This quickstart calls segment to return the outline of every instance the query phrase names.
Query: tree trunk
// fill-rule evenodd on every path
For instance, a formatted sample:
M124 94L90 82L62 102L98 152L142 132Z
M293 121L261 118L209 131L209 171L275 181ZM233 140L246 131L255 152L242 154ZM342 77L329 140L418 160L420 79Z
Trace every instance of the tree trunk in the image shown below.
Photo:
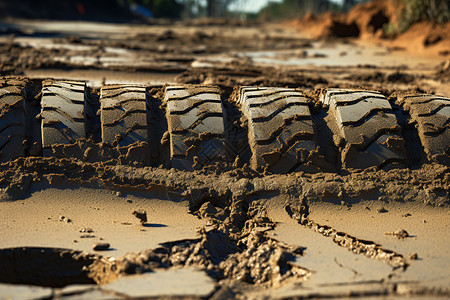
M215 17L215 0L208 0L207 3L207 12L209 17Z

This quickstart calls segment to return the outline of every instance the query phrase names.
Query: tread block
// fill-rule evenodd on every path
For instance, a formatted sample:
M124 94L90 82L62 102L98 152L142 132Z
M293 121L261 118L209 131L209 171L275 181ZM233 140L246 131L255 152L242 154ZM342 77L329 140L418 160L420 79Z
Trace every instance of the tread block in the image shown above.
M14 78L4 77L0 79L0 163L15 159L24 155L25 154L24 147L26 121L25 116L24 102L25 88L28 80L23 78Z
M172 167L185 170L189 170L213 164L217 162L226 160L225 150L224 129L224 121L223 108L220 95L219 88L214 86L185 85L187 86L167 86L165 89L165 96L164 101L167 105L166 115L168 124L168 129L170 137L170 158Z
M400 129L395 114L393 113L391 105L383 94L373 91L354 90L344 89L330 89L321 95L320 100L324 105L329 106L329 113L336 121L338 128L337 133L339 137L336 141L344 141L343 149L341 149L341 159L343 167L347 168L362 169L374 166L381 167L390 163L397 163L404 164L406 157L406 150L404 145L404 141L400 134ZM340 143L336 146L342 146Z
M251 167L256 170L267 169L272 172L277 173L286 173L298 170L305 161L311 151L316 150L315 134L308 104L308 99L299 92L293 89L281 88L268 88L242 87L238 101L245 117L248 119L249 124L248 136L249 134L249 143L252 150Z
M412 121L416 123L420 139L429 160L446 164L450 164L450 98L425 94L410 94L401 96L399 100L405 105L405 109L409 111Z
M103 142L115 145L123 146L127 146L137 142L148 142L147 113L147 102L146 89L144 86L122 85L106 85L101 88L100 101L100 115L102 138Z
M86 137L85 126L85 90L86 86L85 82L79 81L44 81L42 87L41 110L41 120L42 118L41 128L43 152L44 156L50 156L52 152L50 149L53 145L66 144L73 144L78 139Z

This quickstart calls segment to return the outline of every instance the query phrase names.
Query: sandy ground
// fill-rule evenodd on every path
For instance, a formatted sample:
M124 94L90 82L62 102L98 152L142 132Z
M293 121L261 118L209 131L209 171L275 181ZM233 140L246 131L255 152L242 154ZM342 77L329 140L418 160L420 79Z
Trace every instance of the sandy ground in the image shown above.
M30 196L21 201L7 202L1 202L3 236L0 244L1 248L30 246L28 247L44 247L67 248L90 252L94 243L104 241L111 244L111 249L102 253L106 255L119 257L127 252L136 252L147 249L158 247L159 243L167 242L171 239L178 240L197 238L196 228L203 226L205 222L192 215L187 213L188 209L187 202L179 198L179 202L169 199L168 194L154 195L149 194L141 195L135 195L118 192L122 195L117 196L115 191L81 188L56 189L49 187L42 187L31 190ZM131 213L135 210L145 210L148 215L148 222L142 226L139 220ZM85 230L92 229L92 233ZM70 218L70 222L64 221Z
M32 184L28 192L12 201L0 202L0 250L19 247L45 247L78 250L104 256L99 263L100 267L90 269L103 285L84 285L61 288L29 286L22 284L0 284L0 298L111 299L168 296L178 297L223 299L300 298L358 298L383 297L387 299L449 297L450 273L450 212L447 202L432 193L426 206L423 202L425 190L409 202L352 199L347 203L332 201L310 202L308 220L354 237L356 242L343 247L314 229L300 224L286 213L285 202L293 200L282 192L259 193L243 189L241 198L219 195L221 185L213 183L216 177L201 176L197 173L177 176L178 190L168 187L166 192L132 191L128 188L106 189L71 184L54 186L40 180ZM449 73L443 69L446 58L427 53L417 54L354 40L312 40L296 29L275 25L242 27L224 26L197 27L179 24L154 26L61 22L35 22L17 20L1 24L10 35L0 35L2 75L21 74L38 81L47 78L87 80L93 88L103 83L135 83L158 86L167 83L193 83L216 84L227 91L238 85L294 86L309 90L327 87L361 87L385 92L417 90L450 96ZM388 259L375 259L361 253L358 243L372 247L384 255L394 254L402 257L401 266L390 264ZM194 189L206 185L208 198L193 204L194 197L185 197L186 186ZM132 212L139 209L147 211L149 221L142 226ZM260 179L267 186L290 182L289 177ZM95 242L111 243L107 251L92 251ZM403 239L385 234L405 229L410 235ZM11 172L32 173L24 167L10 166ZM386 174L378 172L364 183L375 182ZM254 278L250 280L241 271L246 267ZM30 266L30 273L39 275L39 271ZM156 177L160 169L151 169ZM128 175L118 175L124 182ZM423 178L426 185L433 181ZM336 179L337 186L344 181Z
M385 262L371 259L354 253L337 245L329 238L302 226L289 217L283 207L286 198L282 196L263 199L266 204L268 217L276 223L276 227L268 232L269 236L284 243L304 248L303 254L294 263L311 272L307 280L292 282L272 289L256 290L249 288L245 295L250 298L271 297L271 298L306 297L313 295L331 295L335 297L347 295L349 291L362 297L371 293L382 295L391 293L392 287L396 287L398 296L407 295L419 287L426 287L432 295L447 287L450 280L448 246L450 242L450 212L448 208L399 203L383 204L363 201L350 207L329 203L311 203L310 218L320 224L329 226L363 240L372 241L407 257L417 253L417 259L408 259L409 266L405 269L394 269ZM56 189L51 187L37 186L31 190L30 195L21 200L0 203L3 233L0 247L47 247L64 248L92 252L92 244L101 241L111 243L111 250L96 253L116 258L128 252L135 253L146 249L157 248L160 243L181 240L197 239L201 236L195 231L206 223L187 212L187 203L182 198L163 193L159 195L128 193L116 195L116 191L81 188ZM208 295L215 286L209 279L203 280L204 274L188 269L180 273L169 273L170 282L163 278L165 273L155 273L156 277L137 275L119 283L104 286L104 290L127 293L133 297L147 296L151 297L164 294L164 289L172 286L172 281L181 280L179 288L170 290L170 295ZM135 209L147 210L149 221L144 227L130 212ZM406 230L411 235L403 240L387 234L400 229ZM80 233L81 229L91 228L93 233ZM145 282L153 284L144 289L139 286ZM2 293L8 293L8 288L0 285ZM70 218L70 222L60 221L61 216ZM189 284L186 278L198 278ZM192 291L192 284L198 285ZM161 285L167 286L161 291ZM385 212L378 212L382 207Z

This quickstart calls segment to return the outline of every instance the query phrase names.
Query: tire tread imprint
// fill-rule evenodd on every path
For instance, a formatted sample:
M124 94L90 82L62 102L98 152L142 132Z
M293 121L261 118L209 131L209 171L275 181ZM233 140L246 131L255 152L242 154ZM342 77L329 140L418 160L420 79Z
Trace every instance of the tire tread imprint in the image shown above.
M0 163L15 159L25 155L24 142L26 137L25 112L25 89L29 79L18 77L2 77L0 80Z
M137 142L145 142L149 143L148 136L147 103L146 87L137 85L105 85L101 87L100 98L100 116L102 137L102 141L111 144L117 142L119 146L127 146Z
M363 169L374 166L379 167L385 166L388 162L403 165L406 161L406 151L403 138L401 135L401 129L393 112L392 107L387 98L380 93L375 91L340 89L329 89L321 95L320 100L324 105L329 106L329 114L334 117L337 123L340 137L345 141L345 145L341 152L341 156L342 166L346 168Z
M44 81L42 87L41 110L41 123L42 145L45 156L51 155L51 151L48 151L52 146L60 144L74 144L78 139L86 137L85 127L84 104L86 83L82 81Z
M166 86L165 91L164 102L167 106L166 115L170 140L170 158L172 167L180 169L191 170L197 167L209 165L218 161L222 161L226 160L225 148L224 119L224 111L218 87L212 86L184 85L182 86Z
M401 96L399 100L400 104L403 104L410 115L413 122L417 124L419 137L429 160L439 162L450 163L450 98L426 94L407 94Z
M310 152L316 149L315 133L308 105L308 99L299 92L293 89L283 88L267 88L241 87L240 96L238 100L244 115L248 119L249 125L249 142L252 149L252 153L251 164L253 169L267 169L275 173L287 173L299 167L303 162L302 158L298 154L299 151L303 151Z

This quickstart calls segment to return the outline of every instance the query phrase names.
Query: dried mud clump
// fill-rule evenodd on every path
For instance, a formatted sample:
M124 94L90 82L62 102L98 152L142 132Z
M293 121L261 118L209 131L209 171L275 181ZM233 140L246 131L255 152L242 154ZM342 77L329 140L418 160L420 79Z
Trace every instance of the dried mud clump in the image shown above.
M66 158L76 159L85 162L102 162L106 164L117 165L128 165L140 167L150 165L151 163L151 158L149 153L151 153L148 143L144 142L137 142L127 146L113 146L106 143L96 143L91 140L82 139L78 139L74 144L68 144L52 145L50 155L61 159Z
M242 226L238 218L230 217L230 213L223 215L222 211L218 210L218 218L212 217L205 212L205 205L201 206L202 215L210 221L210 225L199 230L201 238L193 240L187 240L165 243L159 248L145 251L135 254L127 254L117 259L109 259L103 258L95 262L89 267L90 277L101 284L113 281L120 276L145 272L160 268L195 266L206 271L209 275L219 281L226 279L264 286L279 286L290 279L301 280L306 279L311 272L294 264L295 258L303 254L303 248L289 246L267 236L266 231L274 228L275 224L266 216L265 209L262 205L253 202L245 213L248 218ZM234 229L228 231L224 228L241 228L237 234ZM208 208L209 214L214 210L209 202Z
M138 219L142 225L146 223L148 221L147 216L147 212L144 210L136 210L131 213Z

